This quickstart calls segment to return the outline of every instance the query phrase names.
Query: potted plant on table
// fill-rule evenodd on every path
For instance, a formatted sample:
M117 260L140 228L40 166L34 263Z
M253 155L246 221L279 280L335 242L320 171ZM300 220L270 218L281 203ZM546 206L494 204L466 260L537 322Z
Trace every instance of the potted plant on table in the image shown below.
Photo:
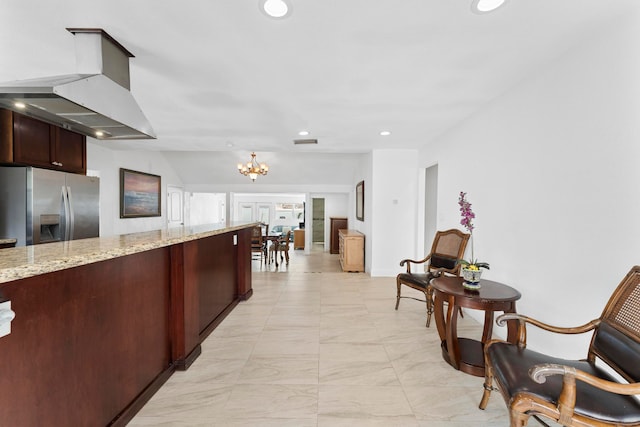
M466 200L466 193L461 191L459 195L458 203L459 205L462 218L460 222L471 235L471 256L470 261L462 259L457 262L462 266L463 286L468 289L476 290L480 288L480 279L483 268L488 270L490 265L486 262L481 262L476 259L474 253L473 230L474 230L473 219L476 217L471 208L471 204Z

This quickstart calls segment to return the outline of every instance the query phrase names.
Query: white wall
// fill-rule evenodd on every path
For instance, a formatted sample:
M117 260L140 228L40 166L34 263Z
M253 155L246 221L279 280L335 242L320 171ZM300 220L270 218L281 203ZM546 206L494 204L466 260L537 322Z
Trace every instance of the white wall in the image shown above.
M182 186L182 182L161 154L153 152L117 151L108 149L91 142L91 138L87 138L87 168L98 172L100 177L100 234L103 236L161 229L166 227L166 185ZM162 217L136 218L120 219L120 177L119 173L120 167L153 174L160 175L162 188L161 201Z
M285 151L276 153L262 152L258 153L258 160L267 164L270 168L267 176L259 176L254 183L249 178L238 173L236 163L249 160L249 153L237 152L164 152L163 155L174 168L179 171L184 182L186 191L207 192L216 193L223 192L246 193L303 193L312 191L325 192L336 192L345 191L344 186L350 186L353 173L363 154L339 153L292 152Z
M518 311L557 325L576 326L599 316L609 296L632 265L640 264L640 200L638 196L640 145L640 23L637 15L627 17L583 42L543 69L534 71L530 78L421 152L421 165L439 163L438 187L439 229L459 227L458 192L465 190L476 214L475 251L480 260L492 263L484 277L506 283L522 291ZM579 338L580 346L565 337L554 339L531 328L528 341L532 348L555 349L573 357L585 356L587 337Z
M348 223L349 229L356 230L365 235L365 272L370 273L371 269L372 240L370 235L372 220L372 207L373 207L371 194L374 189L372 177L373 177L373 159L371 152L361 157L354 171L352 184L349 194ZM357 220L355 215L356 211L355 192L356 186L360 181L364 181L364 221Z
M370 220L370 230L367 236L368 243L367 248L371 254L369 260L370 272L372 276L394 276L400 271L399 260L414 257L416 246L417 210L416 196L418 187L417 150L374 150L372 154L372 178L369 183L365 182L365 221Z

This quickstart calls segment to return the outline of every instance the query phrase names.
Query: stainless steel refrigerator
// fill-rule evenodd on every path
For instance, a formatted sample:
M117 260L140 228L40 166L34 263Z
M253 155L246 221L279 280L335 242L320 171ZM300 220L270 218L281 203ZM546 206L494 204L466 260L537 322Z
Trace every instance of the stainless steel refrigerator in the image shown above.
M0 238L16 238L18 246L94 237L99 236L99 178L30 167L0 167Z

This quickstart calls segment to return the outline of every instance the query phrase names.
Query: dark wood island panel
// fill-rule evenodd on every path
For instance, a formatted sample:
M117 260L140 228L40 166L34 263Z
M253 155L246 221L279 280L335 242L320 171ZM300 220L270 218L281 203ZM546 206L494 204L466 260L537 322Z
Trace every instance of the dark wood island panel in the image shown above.
M176 319L173 326L173 358L177 369L182 370L189 367L201 352L200 344L231 311L239 301L249 298L252 294L251 279L251 256L250 249L251 229L243 229L233 233L227 233L187 242L182 245L172 245L172 270L173 280L172 295L174 315Z
M106 426L129 410L132 404L146 393L150 396L164 383L171 373L169 330L169 252L167 247L6 283L1 286L2 295L11 301L16 317L12 323L12 333L0 340L0 420L8 426Z
M252 295L250 242L251 228L240 228L207 235L167 244L71 267L62 262L57 270L0 283L0 301L10 300L16 314L10 335L0 338L0 425L25 426L125 426L176 369L186 369L200 354L202 341L240 301ZM5 254L22 254L24 249L15 248ZM144 240L148 235L130 236L131 240Z

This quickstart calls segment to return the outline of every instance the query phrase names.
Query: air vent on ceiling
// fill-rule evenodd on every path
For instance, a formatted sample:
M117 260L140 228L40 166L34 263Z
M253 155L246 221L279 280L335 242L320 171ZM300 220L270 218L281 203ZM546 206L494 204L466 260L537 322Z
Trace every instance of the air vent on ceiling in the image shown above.
M317 144L319 140L315 139L295 139L294 141L294 145L302 145Z

